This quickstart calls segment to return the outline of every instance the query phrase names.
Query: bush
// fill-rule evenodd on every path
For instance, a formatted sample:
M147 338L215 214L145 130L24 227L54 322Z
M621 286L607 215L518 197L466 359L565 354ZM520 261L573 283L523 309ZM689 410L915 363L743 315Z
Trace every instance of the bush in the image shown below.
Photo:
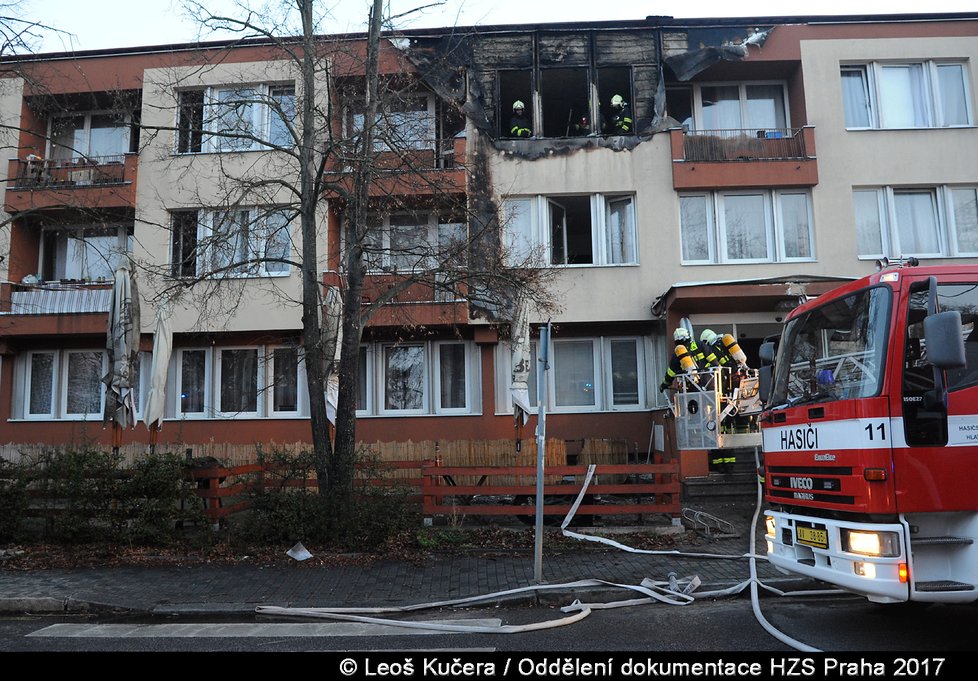
M27 483L22 466L15 464L4 459L0 459L0 542L8 542L16 539L21 525L21 521L28 506Z
M184 522L195 522L202 519L201 505L194 492L181 459L174 455L158 455L141 460L130 469L123 468L120 456L94 449L64 450L52 448L22 463L18 466L23 488L23 496L17 509L17 526L23 527L25 517L41 517L44 521L41 533L44 539L64 543L82 543L96 541L111 541L142 545L161 545L178 538L178 527Z
M372 483L385 477L371 451L358 451L357 459L359 463L352 504L347 514L349 520L341 525L335 524L330 500L318 494L316 489L307 487L306 481L315 477L315 456L310 450L296 453L280 450L258 451L258 461L265 471L250 497L251 511L235 519L233 526L237 540L256 545L305 543L347 550L374 550L406 528L417 524L417 511L410 508L407 500L408 491L391 483L380 486Z

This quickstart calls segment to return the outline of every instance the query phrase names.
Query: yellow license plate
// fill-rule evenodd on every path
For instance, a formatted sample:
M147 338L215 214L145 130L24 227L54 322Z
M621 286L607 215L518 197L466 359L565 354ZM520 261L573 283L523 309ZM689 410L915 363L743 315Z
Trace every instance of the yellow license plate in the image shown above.
M827 530L807 527L796 526L795 531L797 543L824 549L828 548L828 539Z

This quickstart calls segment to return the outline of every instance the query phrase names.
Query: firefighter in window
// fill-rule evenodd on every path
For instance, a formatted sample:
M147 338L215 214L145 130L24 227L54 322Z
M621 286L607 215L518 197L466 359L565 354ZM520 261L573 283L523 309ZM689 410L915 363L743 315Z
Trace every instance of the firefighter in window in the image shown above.
M513 112L510 123L509 136L515 138L528 138L532 136L532 132L530 119L525 114L525 108L524 103L520 100L515 100L512 107Z
M633 129L633 121L630 107L621 95L617 94L612 97L611 104L611 119L609 129L606 131L610 134L619 135L631 134Z

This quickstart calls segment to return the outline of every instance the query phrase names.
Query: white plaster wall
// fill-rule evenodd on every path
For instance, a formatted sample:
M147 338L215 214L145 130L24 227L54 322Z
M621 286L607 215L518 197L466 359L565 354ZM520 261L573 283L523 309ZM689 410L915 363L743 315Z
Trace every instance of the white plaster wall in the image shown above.
M170 260L169 210L184 208L218 208L240 200L242 205L292 204L297 200L287 185L297 186L298 162L285 153L265 151L177 154L174 128L177 120L176 87L190 87L295 82L297 102L303 95L301 78L291 61L273 61L155 69L145 71L142 112L142 130L135 233L135 257L165 270ZM287 276L230 279L210 295L185 295L174 311L174 331L269 331L301 328L301 277L297 267ZM324 271L326 260L326 201L319 204L318 271ZM301 237L297 218L291 226L295 260L301 256ZM163 280L149 281L145 298L152 298L163 285ZM272 180L246 189L240 180ZM324 87L314 95L324 105L327 94ZM151 330L152 316L144 313L144 330ZM197 286L202 293L214 287Z

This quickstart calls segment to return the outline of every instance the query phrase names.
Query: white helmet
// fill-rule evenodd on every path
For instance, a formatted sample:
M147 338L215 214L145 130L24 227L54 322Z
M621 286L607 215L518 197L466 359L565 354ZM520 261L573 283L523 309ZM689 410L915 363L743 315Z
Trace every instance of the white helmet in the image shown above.
M514 111L517 110L521 110L525 109L524 103L520 100L515 100L512 107Z
M717 336L717 334L711 329L707 328L702 332L700 337L700 341L708 345L713 343Z
M619 107L623 106L624 102L623 97L617 94L612 97L611 102L612 107Z
M682 327L678 327L674 332L674 341L685 341L689 340L691 336L689 332L686 328Z

